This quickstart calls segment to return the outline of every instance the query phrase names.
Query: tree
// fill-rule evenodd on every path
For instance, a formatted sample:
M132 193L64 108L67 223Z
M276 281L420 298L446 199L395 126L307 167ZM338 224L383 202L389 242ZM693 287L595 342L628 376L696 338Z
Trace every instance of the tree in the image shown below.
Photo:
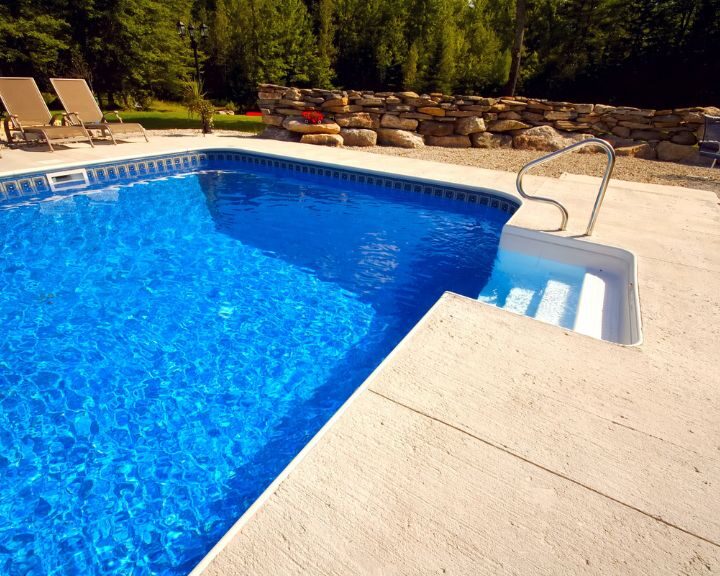
M177 20L207 23L210 37L199 43L205 87L213 98L252 105L258 82L383 90L405 88L420 92L435 91L492 94L521 92L540 97L658 107L717 103L720 99L720 17L720 0L416 0L42 0L6 0L0 3L0 74L35 76L42 89L49 89L48 77L62 75L86 78L105 100L134 104L154 97L181 99L183 83L191 77L192 53L173 28Z
M483 94L496 93L499 87L504 85L508 77L510 61L508 44L510 35L501 32L510 28L511 17L508 10L502 9L506 5L500 6L493 0L476 0L467 6L462 14L459 35L461 41L456 59L454 90L463 93L478 93Z
M314 7L315 16L318 57L318 66L313 72L312 83L316 86L323 88L331 88L334 74L332 70L336 53L334 44L335 36L335 28L333 20L334 16L334 0L318 0Z
M408 56L403 66L403 90L418 90L418 52L417 43L413 42L408 53Z
M29 2L14 2L15 9L11 10L10 6L0 6L0 72L4 75L33 76L44 79L57 72L60 68L59 61L63 52L69 50L69 27L66 22L34 9Z
M511 54L511 63L508 81L504 90L505 94L512 96L515 94L520 73L521 62L525 31L527 20L527 10L528 12L527 0L516 0L515 25L515 30Z

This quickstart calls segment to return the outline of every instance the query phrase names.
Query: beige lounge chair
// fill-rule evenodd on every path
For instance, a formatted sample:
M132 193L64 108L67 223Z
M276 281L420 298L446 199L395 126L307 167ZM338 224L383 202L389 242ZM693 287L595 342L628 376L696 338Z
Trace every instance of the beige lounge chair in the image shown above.
M117 111L113 113L117 118L119 122L109 123L105 116L99 107L89 87L84 79L67 79L51 78L51 82L72 124L82 125L88 130L98 130L110 137L113 143L117 144L115 136L134 134L141 135L148 141L146 133L142 125L135 123L123 123Z
M27 77L0 77L0 98L9 116L4 121L8 143L13 142L13 138L18 132L25 142L44 140L53 152L53 143L87 141L93 147L91 136L82 125L74 125L52 126L53 116L49 110L33 78Z

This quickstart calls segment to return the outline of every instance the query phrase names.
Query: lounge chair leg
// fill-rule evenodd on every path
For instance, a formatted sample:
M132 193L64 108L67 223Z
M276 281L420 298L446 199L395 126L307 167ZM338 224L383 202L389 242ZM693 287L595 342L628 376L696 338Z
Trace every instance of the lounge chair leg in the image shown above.
M94 141L93 143L92 137L89 131L83 127L83 129L85 133L92 148L94 148Z
M45 139L50 151L54 153L54 149L50 140L45 132L46 131L41 131L41 133Z
M149 143L149 140L146 133L145 129L143 127L142 132L142 133L147 143L148 141Z
M710 168L713 169L715 166L717 162L717 158L714 158Z

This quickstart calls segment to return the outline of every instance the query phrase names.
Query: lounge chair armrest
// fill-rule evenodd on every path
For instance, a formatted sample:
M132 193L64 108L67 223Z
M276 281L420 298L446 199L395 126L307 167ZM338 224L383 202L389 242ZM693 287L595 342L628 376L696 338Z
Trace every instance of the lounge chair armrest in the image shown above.
M67 113L63 113L63 123L70 125L77 125L84 126L83 122L79 116L76 112L69 112Z
M120 123L124 123L118 111L116 110L109 113L103 113L103 119L105 122L109 122L109 118L106 118L106 114L114 114L117 119Z
M18 131L22 131L22 126L17 116L8 114L3 120L3 126L5 134L8 144L13 141L13 133Z
M21 130L22 126L17 115L13 115L11 114L5 119L6 126L8 126L12 125L14 129Z

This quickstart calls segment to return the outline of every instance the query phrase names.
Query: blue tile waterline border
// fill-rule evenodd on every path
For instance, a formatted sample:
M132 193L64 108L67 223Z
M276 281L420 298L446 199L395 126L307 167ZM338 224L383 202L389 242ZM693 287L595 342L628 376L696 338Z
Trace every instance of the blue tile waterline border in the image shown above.
M439 197L497 209L512 215L520 207L520 202L494 191L475 188L469 188L421 179L374 173L357 168L343 168L286 158L280 158L259 153L241 151L202 150L190 152L163 154L132 159L75 166L71 169L85 168L90 182L90 190L112 185L124 184L153 177L223 167L241 168L245 166L271 168L289 171L293 174L322 176L335 180L381 187ZM57 169L0 177L0 206L10 206L25 201L52 195L46 174L67 168ZM54 195L71 194L78 190L68 190ZM215 166L217 162L228 163L232 166Z

